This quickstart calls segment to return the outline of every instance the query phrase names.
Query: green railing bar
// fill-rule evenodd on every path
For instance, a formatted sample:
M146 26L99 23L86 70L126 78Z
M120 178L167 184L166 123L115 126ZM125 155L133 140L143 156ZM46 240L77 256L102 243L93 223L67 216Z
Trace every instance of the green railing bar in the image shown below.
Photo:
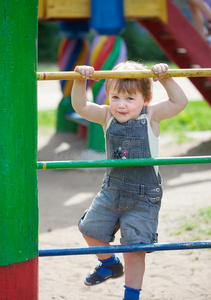
M211 163L211 156L196 156L192 157L169 157L157 158L135 159L122 159L104 160L68 161L47 161L45 162L41 161L37 163L37 169L62 169L85 168L93 168L116 167L131 167L138 166L169 165L192 164L202 164Z

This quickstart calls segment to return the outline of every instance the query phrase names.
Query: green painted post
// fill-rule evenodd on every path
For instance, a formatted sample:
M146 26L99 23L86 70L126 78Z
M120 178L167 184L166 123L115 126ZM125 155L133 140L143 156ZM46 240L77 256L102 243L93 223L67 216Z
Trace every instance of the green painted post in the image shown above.
M37 40L37 22L38 0L33 1L15 0L4 0L0 2L0 79L0 287L1 299L13 300L26 299L34 300L38 298L38 214L37 169L37 94L36 90Z
M64 118L66 113L74 112L71 101L71 97L69 96L66 97L63 97L59 104L57 112L57 121L56 128L57 132L64 131L70 131L75 133L77 132L78 124L75 123Z
M88 148L91 149L102 152L105 152L105 141L103 129L101 125L96 123L90 122L89 126L87 144Z

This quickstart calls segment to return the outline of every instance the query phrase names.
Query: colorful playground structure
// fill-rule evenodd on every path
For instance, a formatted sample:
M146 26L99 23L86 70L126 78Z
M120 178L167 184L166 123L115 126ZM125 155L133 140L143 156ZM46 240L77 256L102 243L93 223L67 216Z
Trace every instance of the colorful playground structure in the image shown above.
M44 21L59 20L61 25L60 28L65 37L60 46L58 61L60 71L72 71L77 64L89 64L95 67L95 70L110 70L113 66L127 58L127 47L120 33L125 26L125 20L134 20L147 30L161 48L168 58L181 68L204 68L211 67L211 49L208 43L199 35L190 22L178 8L174 3L180 1L162 0L147 1L133 0L125 0L107 1L104 7L104 1L87 0L59 1L47 0L49 1L39 1L39 21ZM58 107L57 126L57 131L64 131L69 130L78 133L78 137L87 137L87 147L99 151L104 151L104 138L102 130L98 124L94 124L83 119L74 112L71 103L71 95L72 81L61 80L61 87L64 96ZM100 104L106 104L107 100L104 90L104 80L97 82L89 82L90 100ZM209 77L205 77L197 78L189 78L206 100L211 104L211 81ZM96 36L90 44L87 39L87 35L93 28L96 32ZM106 21L109 14L109 22Z
M65 255L87 253L103 253L113 251L120 252L133 251L189 249L202 248L211 248L211 241L205 241L168 244L124 246L114 246L108 249L100 248L79 249L71 250L57 249L57 254L53 250L38 250L38 198L37 169L102 167L107 166L145 165L207 163L211 163L211 157L189 157L169 160L164 158L153 160L148 159L144 160L93 161L79 162L37 162L37 81L39 74L43 80L48 73L36 74L37 56L37 43L38 1L10 0L12 1L1 1L0 8L1 23L0 38L2 47L0 49L1 58L0 67L0 93L1 97L0 106L1 115L0 120L1 129L0 134L0 155L1 165L0 172L1 176L0 185L1 194L0 201L1 205L0 218L0 300L20 300L25 299L38 300L38 260L39 256L53 255ZM195 45L203 53L207 54L207 61L203 60L200 51L194 56L195 51L190 51L191 47L186 47L188 65L198 55L200 62L200 70L210 65L209 47L197 37L203 46ZM160 18L155 14L150 16L155 25L157 31L161 23L160 28L175 34L176 29L172 29L174 22L168 20L166 24L165 14ZM130 1L148 7L151 13L157 10L151 7L151 3L157 4L158 13L161 4L168 8L168 13L175 9L171 1L140 1ZM207 70L202 77L199 77L201 90L206 86L205 93L210 84L211 70ZM78 1L68 1L70 6L75 3L75 9L78 7L78 14L82 11L86 12L91 2L87 1L80 1L80 9L77 5ZM49 1L40 1L40 6L46 13L46 3L50 5L49 9L53 12L55 2L60 4L59 0ZM124 43L119 39L115 38L115 42L118 46L117 56L119 57L121 48L124 48ZM81 61L85 57L86 49L85 43L81 43L82 52ZM129 0L125 2L129 16L132 11ZM148 22L148 14L139 18L142 23ZM186 45L183 37L183 44L176 41L172 45ZM64 89L64 93L71 89L68 84ZM164 45L170 41L167 35ZM185 59L183 55L181 60L185 66ZM206 99L210 104L208 92ZM109 40L108 49L113 41ZM150 22L146 25L151 28ZM99 85L95 88L98 92ZM104 79L105 75L99 77ZM194 76L198 76L196 71ZM108 42L105 38L104 43Z

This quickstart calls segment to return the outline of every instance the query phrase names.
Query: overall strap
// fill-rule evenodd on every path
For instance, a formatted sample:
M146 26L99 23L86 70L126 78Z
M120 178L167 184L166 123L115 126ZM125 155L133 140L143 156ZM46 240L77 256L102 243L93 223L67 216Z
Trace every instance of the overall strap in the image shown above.
M143 106L142 110L140 114L140 115L145 114L147 114L148 110L148 106Z

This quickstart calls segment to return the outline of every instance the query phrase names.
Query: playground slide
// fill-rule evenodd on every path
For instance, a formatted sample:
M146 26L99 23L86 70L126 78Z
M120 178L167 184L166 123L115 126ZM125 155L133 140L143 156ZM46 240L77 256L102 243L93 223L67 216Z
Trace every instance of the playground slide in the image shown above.
M207 42L202 38L187 19L180 11L172 2L171 0L167 0L168 20L166 24L158 19L143 19L138 22L145 27L158 44L162 49L167 56L171 60L181 68L211 68L211 48ZM211 105L211 78L207 77L201 77L196 78L189 78L192 82L200 92L209 104Z

